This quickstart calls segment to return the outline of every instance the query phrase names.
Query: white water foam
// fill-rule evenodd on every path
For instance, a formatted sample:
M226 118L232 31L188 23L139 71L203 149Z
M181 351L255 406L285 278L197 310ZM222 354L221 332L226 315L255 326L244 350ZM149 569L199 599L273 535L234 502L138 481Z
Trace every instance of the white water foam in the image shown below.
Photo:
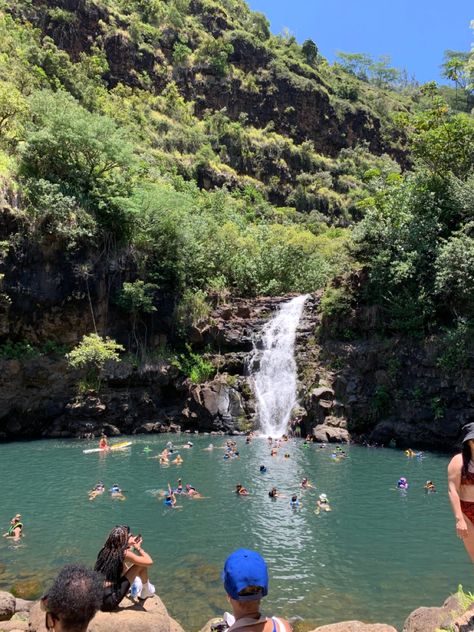
M264 326L260 339L254 342L254 348L249 365L257 406L257 411L261 433L267 436L279 437L287 431L292 410L297 403L297 369L294 357L294 350L297 327L302 314L307 295L303 295L295 298L281 306L277 314Z

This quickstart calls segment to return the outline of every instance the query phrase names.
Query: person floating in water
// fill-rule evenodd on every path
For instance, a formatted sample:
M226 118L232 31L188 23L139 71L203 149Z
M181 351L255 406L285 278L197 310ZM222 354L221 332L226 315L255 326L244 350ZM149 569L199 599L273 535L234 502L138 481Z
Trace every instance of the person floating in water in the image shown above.
M106 450L110 449L108 443L107 438L105 434L102 434L99 443L99 448L102 450Z
M10 520L10 525L7 532L3 534L3 537L12 539L16 541L20 539L23 534L23 524L21 521L21 514L17 514Z
M424 488L427 493L432 493L437 491L436 488L435 484L430 480L429 480L425 482Z
M397 488L401 490L408 490L409 485L407 479L404 477L400 477L400 478L397 483Z
M179 478L177 482L177 487L173 490L175 494L180 494L184 493L184 490L181 477Z
M326 494L325 493L321 493L316 504L317 504L317 508L318 512L321 511L325 511L327 512L332 510L330 505Z
M165 497L163 503L166 507L175 508L177 503L176 498L173 492L169 492Z
M240 483L236 485L236 490L235 490L238 495L243 496L249 495L249 491L241 484Z
M261 465L259 469L260 473L266 473L267 471L267 469L265 465Z
M297 495L292 495L290 502L290 506L292 509L296 509L300 508L301 505L298 499Z
M188 496L189 498L200 499L204 498L200 492L196 490L196 488L190 484L186 484L186 492L185 492Z
M449 498L456 523L455 527L457 536L463 541L466 551L474 564L474 423L468 423L463 428L463 438L462 451L452 458L448 466L448 488Z
M120 499L121 500L125 500L125 497L122 490L119 486L118 484L114 483L110 489L109 488L109 492L112 498Z
M92 500L98 496L99 495L103 494L105 490L105 486L103 482L99 481L94 487L93 489L88 492L89 496L89 499Z

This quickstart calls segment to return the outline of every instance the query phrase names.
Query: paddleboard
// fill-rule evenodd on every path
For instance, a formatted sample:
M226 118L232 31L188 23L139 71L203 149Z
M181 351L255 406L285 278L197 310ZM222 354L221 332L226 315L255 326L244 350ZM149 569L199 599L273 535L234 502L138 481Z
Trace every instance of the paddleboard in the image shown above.
M117 444L116 444L109 447L109 449L99 448L86 449L82 451L85 454L100 452L105 452L111 450L119 450L124 449L132 445L132 442L122 442Z

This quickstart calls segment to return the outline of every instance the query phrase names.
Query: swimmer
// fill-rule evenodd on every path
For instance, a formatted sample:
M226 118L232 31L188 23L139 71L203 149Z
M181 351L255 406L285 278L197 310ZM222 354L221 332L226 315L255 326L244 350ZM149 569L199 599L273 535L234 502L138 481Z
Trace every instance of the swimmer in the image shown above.
M324 511L328 512L332 510L330 505L328 501L327 495L325 493L321 493L316 504L317 504L317 511Z
M3 534L3 537L12 539L17 542L23 534L23 524L21 521L21 514L17 514L10 520L10 525L7 532Z
M122 489L115 482L109 490L111 497L116 499L125 500Z
M278 452L277 449L273 448L271 451L270 456L273 457L277 456Z
M211 442L208 447L203 449L205 451L212 451L214 448L214 446Z
M171 462L176 465L180 465L184 462L183 461L182 457L178 454L174 460Z
M173 490L175 494L180 494L184 493L184 490L181 477L180 479L179 477L177 484L177 487ZM168 485L170 488L169 484Z
M193 447L193 443L190 441L189 441L185 443L182 447L185 449L189 449Z
M198 499L204 499L205 497L198 491L197 491L195 487L189 484L186 484L186 494L187 494L189 498Z
M236 490L235 490L238 495L243 496L249 495L249 494L248 490L239 483L239 484L236 485Z
M407 479L404 477L400 477L400 478L397 483L397 488L401 490L408 490L409 485Z
M298 499L297 495L293 495L291 498L290 502L290 506L292 509L296 509L300 508L301 505Z
M308 480L305 476L302 480L300 485L302 489L306 489L314 487L313 486Z
M432 493L437 491L436 488L436 487L432 481L430 480L429 480L425 482L424 488L427 493Z
M111 448L108 445L107 438L105 434L102 434L99 443L99 448L102 450L107 450Z
M285 459L289 459L290 458L290 454L289 453L285 453L284 456Z
M268 496L272 499L280 498L284 498L287 497L283 495L278 492L276 487L274 487L268 492Z
M166 507L173 508L177 506L176 502L177 503L175 495L172 493L170 493L165 496L163 503Z
M88 492L89 498L91 500L92 500L99 495L100 495L105 492L105 487L104 482L100 481L94 486L94 488Z
M267 469L265 465L261 465L259 469L260 473L266 473L267 471Z

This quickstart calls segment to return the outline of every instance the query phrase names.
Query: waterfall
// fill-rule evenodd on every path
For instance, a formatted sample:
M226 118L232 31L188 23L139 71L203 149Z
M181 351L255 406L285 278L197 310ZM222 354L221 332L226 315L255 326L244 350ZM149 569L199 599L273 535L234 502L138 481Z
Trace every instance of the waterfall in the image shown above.
M254 342L254 349L250 360L249 367L256 399L260 429L262 434L273 437L278 437L286 432L292 411L297 402L297 369L294 357L294 350L297 328L307 296L303 295L295 298L281 306L278 312L263 328L260 339Z

